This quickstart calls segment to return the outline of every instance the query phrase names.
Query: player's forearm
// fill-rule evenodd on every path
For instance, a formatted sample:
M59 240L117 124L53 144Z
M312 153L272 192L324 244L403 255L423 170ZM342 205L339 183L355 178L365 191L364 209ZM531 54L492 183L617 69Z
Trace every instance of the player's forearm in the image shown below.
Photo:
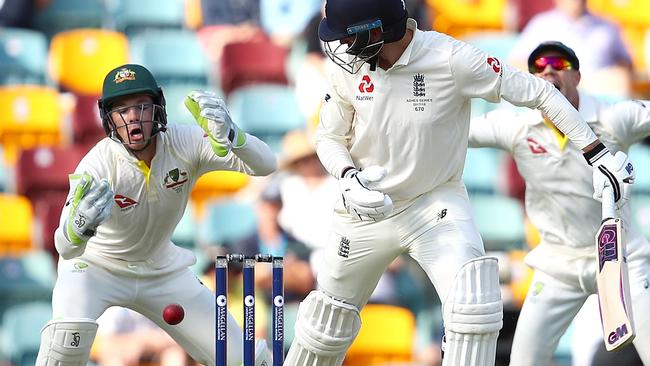
M322 164L331 175L337 178L342 177L342 174L346 168L355 167L349 152L344 145L332 139L321 136L318 136L316 143L316 151Z
M86 247L86 243L78 245L74 244L68 239L64 233L65 226L61 226L55 230L54 238L55 248L62 258L68 260L82 255Z
M533 75L516 70L507 66L504 70L501 92L503 98L515 105L538 109L544 113L558 129L564 133L578 148L584 149L595 141L597 137L578 112L556 88L548 82Z
M265 176L274 172L277 168L277 162L274 153L267 144L256 137L252 135L246 134L246 141L244 145L232 148L232 153L238 157L244 165L243 168L244 172L250 175L257 176Z

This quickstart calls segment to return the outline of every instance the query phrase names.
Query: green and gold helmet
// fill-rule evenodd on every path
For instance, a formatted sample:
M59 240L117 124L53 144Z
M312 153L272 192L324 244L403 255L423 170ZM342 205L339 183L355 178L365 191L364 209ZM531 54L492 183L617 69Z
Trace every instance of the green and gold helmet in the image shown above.
M146 94L152 96L156 106L154 116L154 127L152 136L159 132L166 130L167 119L165 107L166 103L162 90L149 70L140 65L134 64L125 64L110 71L106 76L103 83L102 91L102 95L98 102L99 109L103 127L107 135L115 140L115 125L110 116L111 107L114 102L122 97L135 94Z

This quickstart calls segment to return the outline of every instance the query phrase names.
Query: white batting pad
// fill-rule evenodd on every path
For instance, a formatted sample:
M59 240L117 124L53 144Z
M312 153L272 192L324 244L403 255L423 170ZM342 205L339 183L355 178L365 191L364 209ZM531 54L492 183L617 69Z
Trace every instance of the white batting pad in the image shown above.
M97 331L98 325L94 320L83 318L74 318L76 319L54 320L47 323L41 332L41 344L36 362L36 366L85 366L88 361L91 348Z
M341 366L348 349L357 335L361 325L359 311L355 306L338 301L331 298L320 291L312 291L300 305L295 327L295 337L285 361L284 366Z
M503 306L501 298L498 275L498 263L496 257L479 257L465 263L458 272L453 286L443 306L443 314L445 326L446 347L443 360L443 366L491 366L495 364L496 343L499 331L503 324Z

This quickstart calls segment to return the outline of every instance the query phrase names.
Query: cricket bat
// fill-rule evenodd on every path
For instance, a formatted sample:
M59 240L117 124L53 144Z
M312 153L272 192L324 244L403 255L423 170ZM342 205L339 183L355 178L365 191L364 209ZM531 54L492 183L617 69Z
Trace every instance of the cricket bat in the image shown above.
M599 303L599 307L605 346L607 351L614 351L632 342L635 336L633 317L631 305L625 243L623 235L623 224L621 218L617 217L613 189L607 186L603 192L602 207L602 223L596 235L596 243L598 251L598 261L597 284Z

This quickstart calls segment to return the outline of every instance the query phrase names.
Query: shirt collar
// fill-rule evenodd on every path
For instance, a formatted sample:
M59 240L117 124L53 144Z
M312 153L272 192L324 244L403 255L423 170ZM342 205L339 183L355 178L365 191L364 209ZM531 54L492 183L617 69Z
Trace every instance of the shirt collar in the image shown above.
M406 23L407 29L413 30L413 36L407 47L399 58L391 68L391 69L397 66L403 66L408 64L410 60L413 48L417 36L419 39L419 33L417 29L417 24L416 20L412 18L408 18Z

